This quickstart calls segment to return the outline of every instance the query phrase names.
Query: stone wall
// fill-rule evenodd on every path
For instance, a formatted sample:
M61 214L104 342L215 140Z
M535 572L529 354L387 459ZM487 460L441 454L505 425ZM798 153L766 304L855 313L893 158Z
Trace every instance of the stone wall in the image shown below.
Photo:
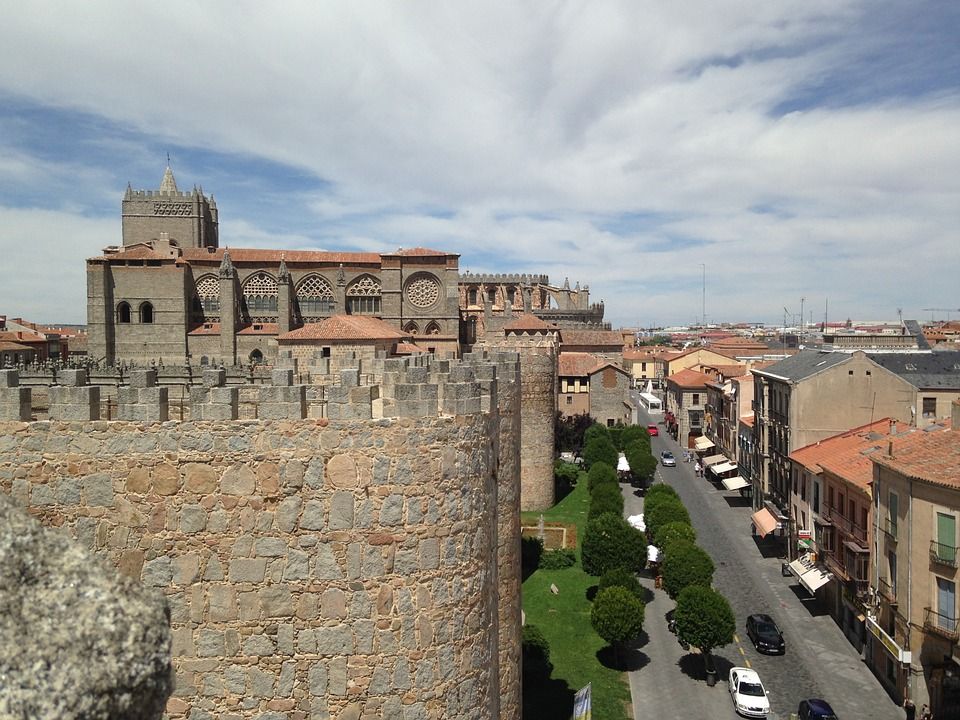
M516 356L500 355L489 361L477 356L462 362L381 360L383 384L374 392L359 385L359 372L329 391L342 420L198 420L186 422L58 421L0 423L0 489L27 507L46 525L63 527L84 544L106 556L120 571L164 592L171 608L177 689L166 707L169 718L264 718L268 720L319 718L520 718L519 658L520 654L518 471L519 387ZM350 419L358 392L380 419Z

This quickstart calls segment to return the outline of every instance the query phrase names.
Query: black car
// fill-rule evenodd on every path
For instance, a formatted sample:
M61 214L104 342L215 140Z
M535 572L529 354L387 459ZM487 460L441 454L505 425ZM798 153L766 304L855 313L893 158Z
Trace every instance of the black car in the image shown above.
M746 630L748 636L758 651L773 654L785 654L785 643L781 631L771 617L765 614L754 614L747 617Z
M838 720L829 703L821 699L811 698L800 702L798 709L799 720Z

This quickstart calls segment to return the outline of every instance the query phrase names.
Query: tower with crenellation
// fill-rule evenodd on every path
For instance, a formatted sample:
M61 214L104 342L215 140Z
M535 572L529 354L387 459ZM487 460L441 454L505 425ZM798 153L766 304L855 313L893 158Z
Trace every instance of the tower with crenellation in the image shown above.
M168 163L159 190L134 190L128 185L122 204L122 242L124 247L160 239L173 239L180 248L217 248L219 244L218 231L218 212L215 199L204 195L203 191L195 186L192 191L186 192L179 191L171 168Z

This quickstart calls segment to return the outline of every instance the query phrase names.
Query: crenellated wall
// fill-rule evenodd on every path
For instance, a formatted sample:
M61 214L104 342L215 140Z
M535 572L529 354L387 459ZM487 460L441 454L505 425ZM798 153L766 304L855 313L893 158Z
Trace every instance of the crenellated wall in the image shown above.
M379 418L212 420L145 422L86 420L0 423L0 488L28 507L44 524L62 527L127 573L166 594L171 606L177 688L166 709L170 718L474 718L520 718L519 461L520 381L517 355L503 353L454 361L384 361L379 385L362 387L359 374L341 378L329 406L378 408ZM223 387L223 372L212 371L196 394L198 408L220 391L222 404L231 407L237 388ZM258 392L296 391L289 368ZM4 375L5 391L18 386Z

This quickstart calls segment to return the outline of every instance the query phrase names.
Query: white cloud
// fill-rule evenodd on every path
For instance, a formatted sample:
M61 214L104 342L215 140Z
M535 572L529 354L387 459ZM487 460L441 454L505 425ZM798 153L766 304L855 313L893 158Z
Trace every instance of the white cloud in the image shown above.
M709 317L768 317L792 296L836 297L854 313L890 315L890 308L952 304L960 254L953 250L960 213L958 92L914 98L885 96L854 106L814 101L820 85L835 86L879 37L864 37L857 28L888 5L851 0L774 3L753 0L735 3L692 2L392 3L387 2L285 3L283 11L255 2L166 3L162 5L30 3L0 25L0 91L57 107L90 111L150 139L286 164L328 180L332 187L303 196L297 208L306 218L295 228L235 203L222 225L221 242L242 245L376 249L425 245L462 252L462 267L476 270L544 272L589 283L615 323L688 320L700 313L700 263L708 264ZM0 188L23 176L40 188L44 177L69 177L73 167L33 166L27 150L16 148L0 165ZM144 154L133 139L104 139L105 146L129 145L131 163L143 168ZM114 189L104 172L77 173L102 195ZM777 108L811 92L803 108L784 116ZM621 215L644 217L614 233ZM41 211L29 222L38 232L50 217ZM117 221L111 221L109 242L117 242ZM89 256L102 240L79 252Z

